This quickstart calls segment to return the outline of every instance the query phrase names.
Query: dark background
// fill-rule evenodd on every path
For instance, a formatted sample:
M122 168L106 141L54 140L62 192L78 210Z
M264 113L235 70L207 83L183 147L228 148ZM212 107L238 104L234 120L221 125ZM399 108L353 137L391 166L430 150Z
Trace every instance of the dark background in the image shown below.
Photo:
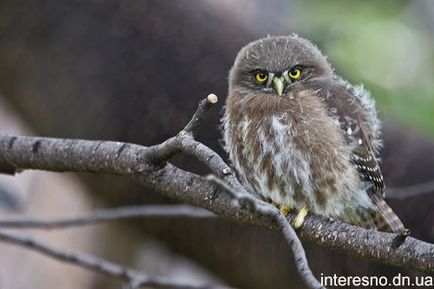
M154 1L148 0L40 1L0 0L0 93L38 135L58 137L115 140L149 145L158 143L178 132L193 113L199 100L212 91L220 97L219 107L213 110L203 127L199 139L224 156L218 141L220 137L218 130L220 112L227 91L227 74L239 49L248 42L269 34L286 34L294 32L317 43L341 75L356 83L364 83L377 100L380 113L385 121L384 131L383 170L391 197L395 188L423 183L434 179L434 16L434 3L429 1L223 1ZM121 260L141 269L137 258L145 243L151 240L192 261L224 283L242 288L304 288L296 274L288 247L280 236L258 229L240 227L222 220L192 220L155 219L138 222L122 222L112 229L128 236L121 243L118 239L100 240L106 258ZM80 175L81 179L90 190L94 206L115 206L131 204L174 202L145 189L122 177L91 175ZM395 276L398 272L413 275L399 269L354 258L306 244L308 258L315 274ZM415 237L430 242L434 241L434 196L430 193L404 199L392 199L388 201ZM177 157L176 162L183 167L204 173L203 168L190 158ZM114 281L97 279L90 288L118 286Z

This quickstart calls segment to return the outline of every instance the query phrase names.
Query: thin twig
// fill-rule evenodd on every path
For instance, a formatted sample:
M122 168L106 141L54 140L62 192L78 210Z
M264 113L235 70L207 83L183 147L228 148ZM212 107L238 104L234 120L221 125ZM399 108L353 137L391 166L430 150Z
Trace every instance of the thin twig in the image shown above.
M209 175L206 179L214 183L228 193L241 205L245 207L253 213L257 215L268 216L275 220L279 225L280 229L293 253L296 267L301 277L309 288L316 289L324 289L320 282L314 276L309 266L304 249L295 231L286 219L280 212L278 209L254 197L250 194L246 192L237 192L235 190L222 180L213 175Z
M196 145L204 145L200 143L193 144L195 136L201 124L205 118L210 108L218 102L218 97L214 94L209 94L205 99L200 100L198 107L193 116L184 128L175 136L168 139L162 143L154 146L149 147L151 158L152 164L159 164L168 160L176 154L182 152L184 148L193 147L193 151Z
M101 222L133 218L153 217L174 218L216 218L216 215L204 209L188 205L181 204L165 205L157 205L153 205L133 206L98 210L86 216L73 217L56 220L38 220L34 218L6 219L0 220L0 227L18 229L25 228L49 230L54 229L74 227L79 226L90 225Z
M202 289L217 288L219 287L208 285L194 285L182 284L166 278L151 278L146 275L134 270L93 256L69 252L47 245L43 242L31 238L0 230L0 240L29 249L63 262L89 269L96 272L101 273L124 280L131 284L135 284L135 288L147 286L151 288L196 289Z
M211 107L218 102L218 97L214 94L209 94L207 97L199 102L199 105L196 111L191 119L185 127L184 130L186 133L191 134L194 138L197 133L197 132Z
M431 180L426 182L400 188L390 188L385 196L389 199L403 199L417 196L434 192L434 180Z

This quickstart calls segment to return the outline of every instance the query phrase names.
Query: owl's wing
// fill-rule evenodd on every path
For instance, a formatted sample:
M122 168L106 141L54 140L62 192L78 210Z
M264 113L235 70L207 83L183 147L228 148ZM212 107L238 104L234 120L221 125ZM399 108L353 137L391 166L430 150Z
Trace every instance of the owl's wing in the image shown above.
M357 169L360 174L361 178L365 181L371 182L373 185L373 191L377 193L383 197L385 196L385 185L383 177L381 170L377 161L373 155L374 154L362 146L359 146L353 150L352 159L351 158L352 163L356 165Z
M354 87L342 79L337 79L333 81L323 79L312 81L309 85L316 93L318 97L322 98L332 116L336 118L339 122L347 143L354 147L351 158L351 162L356 166L362 180L372 183L372 191L380 196L384 197L385 187L381 170L375 156L378 149L379 123L376 114L375 107L369 95L363 88L358 87Z
M384 230L398 233L404 236L409 235L409 230L405 229L404 225L383 199L384 195L385 187L380 167L375 157L378 149L379 133L379 122L376 115L375 106L369 94L361 87L355 87L341 79L336 79L332 81L328 80L317 80L312 82L311 87L315 89L317 96L323 99L329 110L330 115L336 118L339 123L348 144L354 147L352 152L351 161L357 169L360 175L361 179L373 185L366 192L379 211L376 215L376 226Z

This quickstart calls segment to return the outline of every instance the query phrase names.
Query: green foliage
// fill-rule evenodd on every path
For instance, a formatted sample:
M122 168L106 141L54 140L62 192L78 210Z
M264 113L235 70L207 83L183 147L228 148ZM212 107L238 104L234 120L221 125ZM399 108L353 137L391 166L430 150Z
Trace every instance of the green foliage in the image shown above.
M364 83L377 100L380 112L389 118L396 119L415 128L429 133L434 137L434 41L424 25L423 18L420 7L416 7L411 1L346 1L342 0L322 1L311 1L298 1L298 12L294 19L289 20L288 26L301 35L316 41L333 64L338 73L355 83Z

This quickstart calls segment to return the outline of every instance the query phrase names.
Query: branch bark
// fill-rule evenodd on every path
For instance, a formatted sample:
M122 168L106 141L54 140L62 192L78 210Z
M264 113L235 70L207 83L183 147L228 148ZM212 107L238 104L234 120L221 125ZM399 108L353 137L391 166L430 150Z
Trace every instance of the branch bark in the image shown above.
M174 155L181 152L190 154L208 166L212 172L235 190L243 189L235 175L219 155L201 143L196 141L193 136L205 114L213 102L208 98L201 102L194 118L178 135L158 145L150 147L118 142L44 138L0 134L0 168L23 170L24 169L35 169L55 171L71 171L118 174L132 176L144 185L166 196L201 207L238 224L258 226L274 230L281 230L281 225L276 219L264 214L256 214L245 208L234 204L232 197L226 193L217 185L209 182L203 177L181 169L167 162ZM434 245L409 237L405 241L399 248L391 248L396 235L368 230L318 216L308 215L302 227L298 233L301 238L323 246L353 255L404 268L434 274ZM270 206L263 202L263 206Z

